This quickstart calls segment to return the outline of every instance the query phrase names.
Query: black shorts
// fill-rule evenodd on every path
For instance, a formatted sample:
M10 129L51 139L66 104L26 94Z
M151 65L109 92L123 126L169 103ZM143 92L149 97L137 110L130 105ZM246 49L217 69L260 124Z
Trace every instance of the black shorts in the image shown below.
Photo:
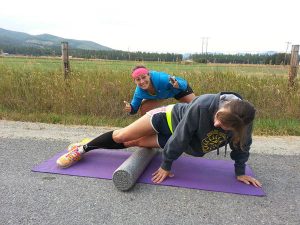
M188 95L194 93L192 89L189 85L188 83L187 85L187 89L184 91L182 91L173 97L177 100L178 100L183 97Z
M160 112L153 115L151 121L153 127L157 133L159 147L163 149L168 140L172 134L170 130L167 122L166 113L164 112Z

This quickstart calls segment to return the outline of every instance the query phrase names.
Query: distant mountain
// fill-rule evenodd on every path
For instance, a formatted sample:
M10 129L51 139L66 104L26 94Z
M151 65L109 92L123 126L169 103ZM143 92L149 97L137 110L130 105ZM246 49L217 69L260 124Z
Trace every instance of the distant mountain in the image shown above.
M67 41L70 48L82 49L89 50L114 50L114 49L101 45L91 41L82 40L68 39L48 34L35 35L31 35L26 33L13 31L0 28L0 46L12 45L16 47L30 47L43 48L60 47L62 41Z

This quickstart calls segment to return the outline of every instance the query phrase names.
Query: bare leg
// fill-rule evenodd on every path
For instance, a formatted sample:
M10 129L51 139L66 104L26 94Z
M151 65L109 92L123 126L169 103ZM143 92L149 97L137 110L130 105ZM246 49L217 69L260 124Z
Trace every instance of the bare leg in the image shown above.
M148 100L143 100L140 108L140 113L142 116L146 114L146 112L147 112L155 108L159 108L158 107L162 106L163 100L152 100L146 99Z
M153 148L158 148L160 147L157 142L157 136L155 133L155 135L143 137L139 138L139 139L123 143L127 147L135 147L140 146L138 147Z
M190 102L196 97L194 93L191 93L191 94L184 96L183 97L179 99L179 102L185 103L189 103Z
M152 118L148 115L145 115L140 118L131 124L124 128L122 128L113 132L113 140L118 143L122 143L136 140L141 138L142 137L149 137L155 135L156 133L152 127L150 120Z

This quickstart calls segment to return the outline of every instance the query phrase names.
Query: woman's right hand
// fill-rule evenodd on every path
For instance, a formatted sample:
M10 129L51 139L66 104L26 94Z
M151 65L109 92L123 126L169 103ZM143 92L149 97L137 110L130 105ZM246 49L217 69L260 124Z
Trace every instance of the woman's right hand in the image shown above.
M175 175L169 171L167 171L161 168L161 167L151 175L154 177L152 177L152 181L155 183L160 183L166 179L168 177L172 177Z
M239 175L241 176L237 176L237 179L242 182L244 182L244 183L249 185L250 184L251 184L256 187L262 187L262 184L256 179L250 176L246 175Z
M123 101L125 105L124 110L126 112L130 113L132 109L130 103L126 101Z

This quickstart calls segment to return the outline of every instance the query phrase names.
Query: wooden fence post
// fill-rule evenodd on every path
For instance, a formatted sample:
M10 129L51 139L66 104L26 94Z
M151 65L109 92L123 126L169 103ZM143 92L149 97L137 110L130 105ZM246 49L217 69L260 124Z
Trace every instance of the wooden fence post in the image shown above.
M70 67L69 60L68 43L69 42L61 42L62 56L63 65L64 73L64 77L66 80L69 76Z
M299 65L299 45L293 45L292 47L290 63L288 79L289 81L289 87L294 87Z

